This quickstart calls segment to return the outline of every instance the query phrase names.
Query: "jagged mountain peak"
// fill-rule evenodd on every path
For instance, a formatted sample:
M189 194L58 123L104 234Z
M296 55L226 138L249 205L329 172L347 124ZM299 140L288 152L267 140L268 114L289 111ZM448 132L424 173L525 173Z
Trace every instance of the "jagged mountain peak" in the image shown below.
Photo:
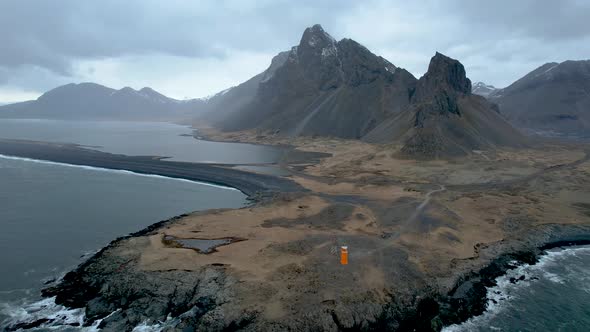
M337 43L333 37L323 30L323 28L318 24L306 29L302 36L299 44L292 52L296 59L292 59L307 64L314 63L318 64L327 61L333 61L338 54Z
M243 110L220 124L224 130L239 130L253 128L268 130L288 136L320 135L349 138L360 138L388 116L399 111L409 103L410 93L414 88L417 80L409 73L370 51L359 43L349 39L335 40L319 24L305 29L298 45L290 50L285 58L278 56L280 66L272 73L263 73L262 79L251 101L243 106Z
M427 73L419 79L415 92L412 98L413 104L426 104L429 106L421 108L417 113L416 118L416 125L420 126L429 118L438 114L452 114L461 115L458 106L457 99L461 96L471 95L471 82L466 76L465 70L462 64L458 61L437 52L431 59Z
M306 28L303 34L300 42L300 46L307 46L313 48L323 48L333 44L337 41L333 37L324 30L321 25L317 24L310 27Z
M471 93L471 81L467 78L464 66L457 60L449 57L441 53L437 52L431 59L427 72L420 80L419 85L419 89L426 90L438 90L443 89L452 92L461 93L466 95ZM430 93L431 91L423 91Z
M401 153L408 156L418 158L443 158L470 154L474 150L493 149L497 146L515 146L521 143L523 137L502 119L494 105L483 98L471 94L471 83L466 76L464 67L460 62L437 52L430 62L428 71L418 82L414 95L408 108L397 115L386 120L363 138L370 142L398 142L402 144Z

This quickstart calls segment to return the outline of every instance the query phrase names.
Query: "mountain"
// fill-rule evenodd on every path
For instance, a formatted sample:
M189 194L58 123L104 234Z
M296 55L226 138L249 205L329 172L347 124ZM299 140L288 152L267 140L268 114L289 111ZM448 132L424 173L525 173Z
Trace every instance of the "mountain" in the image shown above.
M146 87L138 91L128 87L118 90L92 83L80 83L61 86L45 93L36 100L0 106L0 118L35 118L58 119L97 120L172 121L188 119L194 116L195 111L202 107L205 102L200 100L181 101L166 97L152 89Z
M202 118L213 124L221 124L230 117L251 103L256 95L260 84L267 81L273 76L276 69L283 65L287 59L289 52L282 52L272 59L270 67L263 72L255 76L243 83L220 92L210 97L206 98L204 108L203 115L199 117L196 121Z
M487 97L491 94L498 89L496 88L492 85L488 85L482 82L477 82L472 85L472 93L478 95L485 97Z
M461 63L437 52L430 62L427 73L419 79L409 105L405 110L383 122L364 137L364 141L382 143L396 142L402 144L401 152L405 155L418 158L440 158L460 156L471 154L475 150L487 150L502 146L521 146L524 138L508 123L499 114L496 106L482 97L471 93L472 89L471 82L466 76L465 69Z
M385 119L400 111L409 104L411 92L414 88L417 81L409 72L392 64L383 58L372 53L362 45L350 39L335 40L319 25L315 25L305 30L299 44L286 53L281 53L267 72L248 81L248 93L255 92L250 101L232 110L232 115L215 124L224 130L229 131L255 128L275 132L287 136L310 135L331 136L345 138L359 138L363 136Z
M567 61L560 63L553 62L544 64L507 87L496 91L489 96L490 100L498 104L502 113L510 122L519 127L541 131L549 131L564 135L588 135L590 131L590 60L583 61Z

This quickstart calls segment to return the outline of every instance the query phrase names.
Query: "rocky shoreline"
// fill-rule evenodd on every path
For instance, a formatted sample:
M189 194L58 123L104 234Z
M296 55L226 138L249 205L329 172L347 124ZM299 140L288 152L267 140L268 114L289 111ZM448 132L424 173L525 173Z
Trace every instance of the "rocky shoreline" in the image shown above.
M486 255L491 256L498 255L489 264L478 271L470 272L460 277L450 292L438 299L438 315L444 326L461 323L474 316L480 315L486 310L487 296L487 288L491 287L496 285L496 279L522 264L535 265L546 250L582 245L590 245L590 226L566 226L550 225L534 232L527 238L513 244L503 244L498 248L492 247L486 248ZM509 250L499 248L508 245Z
M380 200L378 193L347 194L345 188L334 194L328 184L320 183L315 186L326 191L319 194L301 185L324 178L311 176L300 181L253 174L211 165L202 168L139 157L116 156L75 147L28 142L0 141L0 153L6 153L6 147L27 147L24 157L41 158L41 153L56 153L50 160L65 162L76 155L78 162L89 161L99 165L123 167L130 165L140 171L143 164L169 174L198 176L218 172L224 185L234 184L253 199L254 204L238 210L220 209L183 215L156 223L138 232L116 239L55 284L43 290L43 295L68 308L85 308L85 326L96 324L105 331L129 331L141 324L156 325L164 331L261 331L283 330L376 331L385 330L408 331L439 331L445 326L462 322L483 312L486 304L486 288L495 285L495 279L522 263L534 264L546 249L562 246L590 244L590 225L582 218L572 224L540 222L514 208L496 216L499 220L477 218L476 227L500 227L506 235L500 240L480 241L464 255L444 255L445 262L435 263L437 252L427 246L419 248L408 236L402 246L398 238L407 234L428 234L432 229L472 227L443 205L433 201L417 225L404 225L402 220L411 220L415 208L427 204L417 199L426 195L416 193L418 186L401 187L397 184L365 185L365 179L358 185L367 190L380 190L385 186L393 186L387 200ZM524 178L521 182L508 181L476 186L447 186L447 191L438 194L436 200L452 206L460 199L476 199L481 192L496 188L490 199L506 198L513 204L519 203L515 197L527 197L523 204L540 203L525 186L546 186L557 171L572 172L587 160L587 156L557 167L553 165ZM249 238L211 255L206 255L180 248L167 248L162 240L168 235L188 237L218 238L219 234ZM347 268L334 264L326 246L336 235L354 246L356 255L354 265ZM271 259L263 267L270 265L272 269L261 276L248 275L258 267L244 266L230 256L245 250L254 250L244 254L254 260ZM408 255L421 250L429 266L422 268ZM291 314L269 311L265 300L281 300L279 307ZM447 231L442 239L453 245L463 242ZM333 296L324 292L326 285L343 292ZM31 326L52 323L46 320L25 323ZM237 174L239 179L224 179ZM16 330L20 325L14 325L7 330ZM375 222L381 223L377 229L372 226Z
M186 271L162 271L146 274L135 272L124 277L126 269L134 270L131 266L134 262L111 254L126 241L152 234L157 230L182 219L185 214L152 225L142 230L115 240L72 271L66 274L58 285L43 290L43 297L56 297L56 303L71 308L86 308L86 325L91 326L98 318L103 320L98 326L106 331L130 331L135 326L129 322L166 321L167 317L176 318L176 326L167 326L163 331L184 331L191 326L207 327L212 331L233 330L258 330L262 328L289 328L295 331L302 331L314 326L322 326L322 321L309 321L304 324L276 326L258 322L256 313L219 324L209 321L200 321L208 311L214 310L221 298L228 295L222 288L235 282L224 275L224 266L219 266L197 273ZM521 264L535 264L546 249L590 244L590 227L550 225L544 229L536 231L528 238L518 242L499 244L482 249L481 254L494 257L489 264L479 270L459 276L457 281L449 292L443 294L435 287L425 287L405 299L387 303L378 309L379 315L362 317L352 323L339 321L337 313L331 313L336 329L343 331L376 331L385 330L408 331L439 331L445 326L462 322L485 311L487 288L495 285L495 279ZM133 297L143 297L145 313L125 307L137 301ZM136 284L148 282L149 287L139 287L143 292L136 293ZM209 296L195 296L203 291L198 287L207 287ZM30 322L30 326L49 323L45 320L38 322ZM173 280L172 284L164 285L160 282ZM122 278L123 282L112 282Z

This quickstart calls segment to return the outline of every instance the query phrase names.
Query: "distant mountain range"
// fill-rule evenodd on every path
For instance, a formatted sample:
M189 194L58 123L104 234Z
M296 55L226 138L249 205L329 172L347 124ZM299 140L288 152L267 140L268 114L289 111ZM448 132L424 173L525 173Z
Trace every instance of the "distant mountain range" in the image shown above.
M590 137L590 60L584 61L567 61L560 63L546 63L505 88L494 91L487 97L492 101L498 104L503 115L516 126L537 132L548 134L584 136Z
M206 98L182 101L169 98L149 88L144 88L138 91L128 87L118 90L91 83L70 84L48 91L36 100L15 104L0 106L0 117L102 120L162 121L205 121L225 131L251 129L288 137L305 136L323 136L365 140L371 142L401 144L403 154L435 158L468 154L475 150L524 145L524 139L505 119L517 127L561 134L586 133L590 132L590 61L570 61L544 64L503 90L481 82L471 84L461 63L439 53L432 58L427 73L418 80L406 70L391 63L351 39L334 40L319 24L305 29L298 45L275 56L266 70L243 83Z
M138 90L127 87L117 90L93 83L81 83L61 86L45 93L35 100L0 106L0 118L35 118L58 119L91 120L122 120L145 121L177 121L189 119L195 116L197 110L201 109L206 102L200 99L182 101L169 98L148 87Z
M477 82L472 85L472 93L486 97L487 97L498 89L496 88L492 85L488 85L482 82Z

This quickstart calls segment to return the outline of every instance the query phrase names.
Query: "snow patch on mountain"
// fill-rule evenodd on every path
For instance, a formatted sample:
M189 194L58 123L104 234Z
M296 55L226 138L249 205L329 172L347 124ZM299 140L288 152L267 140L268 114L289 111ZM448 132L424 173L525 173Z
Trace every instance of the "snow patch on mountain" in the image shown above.
M335 56L338 54L338 51L335 44L333 44L330 46L322 49L322 54L321 52L322 57L326 57Z
M492 85L489 85L482 82L477 82L472 85L472 93L486 97L490 96L490 95L495 92L499 90Z
M217 93L206 96L207 97L197 98L203 101L207 102L214 98L223 96L224 95L234 88L235 87L230 87L230 88L223 90Z

